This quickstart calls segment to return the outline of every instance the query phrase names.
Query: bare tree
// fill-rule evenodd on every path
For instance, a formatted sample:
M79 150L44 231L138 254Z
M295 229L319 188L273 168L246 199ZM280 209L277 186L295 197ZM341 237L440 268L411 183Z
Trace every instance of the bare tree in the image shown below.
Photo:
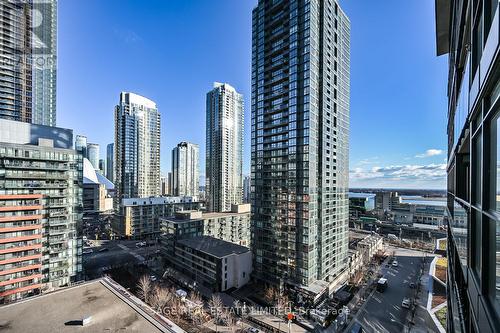
M172 287L167 290L166 306L168 311L169 316L173 318L174 319L180 319L183 313L184 307L184 306L181 299L176 295L176 291L174 287Z
M197 305L201 304L202 305L203 303L203 301L202 297L199 292L198 292L195 291L190 293L189 298L192 302L197 304Z
M222 318L223 312L223 303L220 297L220 296L214 294L210 300L209 302L209 306L211 314L211 316L215 319L215 323L217 326L219 322Z
M152 284L148 276L144 275L139 279L137 287L138 291L138 295L145 303L149 304L151 294L152 290Z
M274 287L268 287L264 292L264 296L267 302L274 305L279 294L277 289Z
M279 295L276 301L276 306L278 314L278 315L280 318L284 317L285 313L291 311L290 301L286 295Z
M235 312L236 313L240 315L241 315L241 304L239 300L237 299L235 299L233 303L233 308Z
M225 324L231 331L232 332L234 332L236 327L236 319L232 313L228 310L224 310L222 313L222 317Z
M153 289L150 299L151 306L157 311L161 311L166 305L169 302L170 298L169 291L164 288L159 286L155 286Z

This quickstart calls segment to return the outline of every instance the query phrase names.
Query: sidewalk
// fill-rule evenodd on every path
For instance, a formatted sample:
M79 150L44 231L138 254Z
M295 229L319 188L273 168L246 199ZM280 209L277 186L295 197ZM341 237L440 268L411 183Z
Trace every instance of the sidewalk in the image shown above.
M433 321L427 309L427 305L429 296L429 292L432 293L433 281L432 277L429 274L430 264L435 256L426 255L426 260L424 266L423 274L420 279L420 288L418 293L416 297L416 306L413 320L413 324L409 323L409 332L414 333L438 333L439 331Z

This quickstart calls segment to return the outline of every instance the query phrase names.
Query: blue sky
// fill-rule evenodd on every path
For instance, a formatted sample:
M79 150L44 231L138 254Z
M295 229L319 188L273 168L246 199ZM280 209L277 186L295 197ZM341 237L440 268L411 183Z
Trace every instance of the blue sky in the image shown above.
M58 126L74 129L75 134L85 134L90 142L101 143L101 156L105 155L105 145L113 141L113 110L118 101L120 91L130 91L146 96L156 102L162 115L162 173L170 170L170 150L181 140L200 144L201 174L204 175L205 127L205 98L214 81L227 82L244 95L246 108L244 173L249 173L250 129L251 11L257 0L185 0L179 1L147 0L89 0L81 1L61 0L58 9ZM340 4L351 20L351 86L350 181L351 187L445 188L446 116L446 83L447 59L435 57L434 0L387 0L381 1L341 0Z

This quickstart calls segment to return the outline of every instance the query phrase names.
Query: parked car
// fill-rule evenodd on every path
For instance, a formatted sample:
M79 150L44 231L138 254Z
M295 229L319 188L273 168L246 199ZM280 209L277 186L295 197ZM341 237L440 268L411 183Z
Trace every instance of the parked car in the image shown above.
M409 309L411 305L411 300L408 298L404 298L402 302L402 305L400 305L404 308L405 308Z
M83 254L92 254L93 252L93 250L91 249L85 249L83 252Z
M398 267L398 263L396 260L392 262L392 266L394 267Z
M412 282L409 284L410 289L411 287L413 290L416 286L416 284Z
M158 279L157 278L155 275L151 275L150 278L151 281L154 282Z

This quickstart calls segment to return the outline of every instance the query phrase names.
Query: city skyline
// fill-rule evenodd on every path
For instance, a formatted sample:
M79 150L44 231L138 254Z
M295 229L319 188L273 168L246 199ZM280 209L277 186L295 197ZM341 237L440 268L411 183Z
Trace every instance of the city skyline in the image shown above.
M250 84L251 12L257 1L217 3L217 5L182 3L159 4L143 7L133 3L120 4L123 17L135 16L136 10L154 22L165 22L159 32L157 24L136 25L127 20L116 21L112 16L113 0L105 3L90 1L84 5L60 2L59 39L59 86L65 87L65 94L58 94L58 125L73 128L77 134L92 135L94 141L104 146L113 141L113 132L105 130L112 124L114 97L121 90L133 91L155 100L165 120L162 124L161 170L164 175L169 171L171 163L170 151L181 140L200 144L200 156L205 156L205 94L214 81L227 82L243 95L245 104L250 105ZM350 187L426 188L445 189L445 141L446 117L437 111L446 108L445 92L446 88L446 59L434 57L433 2L412 1L408 4L392 3L379 6L370 3L367 9L359 3L341 3L354 22L352 37L353 42L351 114ZM250 116L246 109L243 174L250 175ZM182 42L186 37L202 46L217 45L202 57L192 52L192 48ZM120 58L110 62L100 57L101 52L107 52L110 46L119 50ZM77 23L94 13L96 25L84 31ZM157 34L181 24L185 33L177 37ZM215 32L228 26L229 37L238 47L217 38ZM100 51L95 53L74 43L73 36L87 43L95 43ZM131 67L127 75L120 74L121 66L134 64L137 57L145 57L150 61ZM176 45L176 52L150 42L156 38L163 38L167 44ZM94 97L91 104L79 96L80 89L88 90ZM116 75L107 75L98 82L90 81L97 70ZM200 161L200 185L205 184L205 160ZM196 78L184 74L182 70L187 65L197 72ZM374 18L381 12L392 19L387 22L380 22ZM110 26L109 32L92 34L93 30L105 25ZM89 119L95 114L102 118L102 124L96 124ZM168 77L174 80L147 80L150 76ZM184 22L202 22L204 28L200 30L198 24L188 25ZM413 137L405 134L414 130L420 134ZM380 33L384 36L379 42L373 42ZM383 73L406 73L397 77ZM81 82L74 82L74 76L81 76ZM395 24L401 27L395 31L391 28ZM362 55L369 51L372 55L368 58ZM392 60L389 64L384 60L390 56ZM409 64L416 57L420 60L415 63Z

